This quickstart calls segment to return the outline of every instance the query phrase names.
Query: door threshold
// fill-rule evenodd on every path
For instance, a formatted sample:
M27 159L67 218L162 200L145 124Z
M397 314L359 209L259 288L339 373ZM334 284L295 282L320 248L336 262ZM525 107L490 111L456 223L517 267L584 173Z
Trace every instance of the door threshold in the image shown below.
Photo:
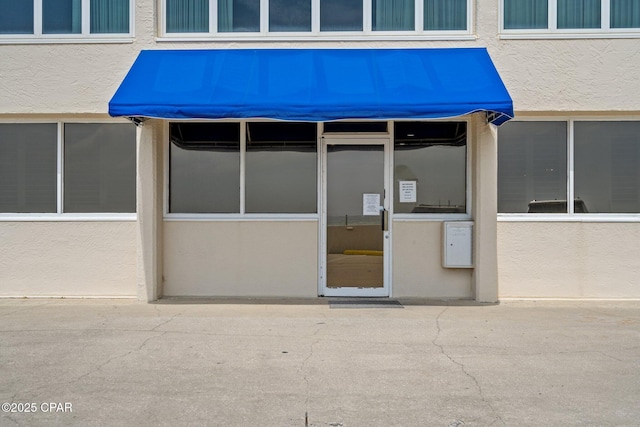
M341 298L329 297L328 301L330 308L404 308L404 306L397 300L386 297L371 297L367 298L363 297L351 298Z

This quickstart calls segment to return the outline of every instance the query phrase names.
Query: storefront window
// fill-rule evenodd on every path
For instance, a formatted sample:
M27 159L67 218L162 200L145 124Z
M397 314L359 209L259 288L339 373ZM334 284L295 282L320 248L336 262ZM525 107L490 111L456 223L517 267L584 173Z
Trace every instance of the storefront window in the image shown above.
M195 214L301 214L317 212L317 125L313 123L295 123L255 122L242 127L239 123L171 123L169 212ZM246 148L243 154L240 139L246 140Z
M28 124L0 124L0 213L55 213L57 208L57 188L56 184L57 168L57 124Z
M129 124L64 124L64 211L70 213L108 212L115 213L131 213L136 211L136 161L135 128Z
M394 213L430 214L445 213L466 213L466 169L467 135L465 122L397 122L395 126L394 157L394 182L395 187Z
M170 213L240 213L240 127L238 123L172 123L170 127L170 186L169 209Z
M89 213L93 214L136 213L136 127L128 123L13 123L0 125L0 213L63 214Z
M511 121L499 127L498 173L498 211L505 213L566 213L567 183L567 122L517 122Z
M563 214L611 214L640 213L640 121L592 121L570 120L571 121L523 122L512 121L500 127L498 138L498 208L500 213ZM567 205L568 188L573 194L573 207ZM567 159L567 151L573 152L573 159ZM568 173L570 163L573 165L573 174Z
M247 128L247 145L245 174L246 180L246 213L315 213L317 209L317 137L316 124L310 123L248 123Z
M574 130L575 184L575 195L585 203L591 213L640 213L640 122L576 122Z

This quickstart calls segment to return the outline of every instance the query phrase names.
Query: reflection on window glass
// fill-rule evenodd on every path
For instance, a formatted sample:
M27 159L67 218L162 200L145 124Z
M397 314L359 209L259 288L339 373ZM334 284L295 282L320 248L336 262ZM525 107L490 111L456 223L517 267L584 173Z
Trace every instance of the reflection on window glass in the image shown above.
M32 1L0 0L0 24L0 34L34 34L34 2Z
M424 0L424 30L466 30L467 26L467 0Z
M548 29L548 0L504 0L504 29Z
M320 5L320 31L362 31L363 27L363 0L321 0Z
M246 213L315 213L317 201L317 139L316 124L310 123L248 123L247 128L247 145L245 174L246 180Z
M136 144L135 127L130 124L64 124L64 211L79 213L132 213L136 211Z
M307 32L311 30L311 0L269 0L269 31L276 32Z
M240 208L240 128L238 123L171 123L170 128L170 182L169 209L170 213L238 213Z
M397 122L395 126L394 161L394 182L395 188L394 213L466 213L466 158L467 138L465 122L444 122L440 123L418 122Z
M375 31L413 31L415 28L415 4L414 0L372 0L372 29Z
M260 29L260 0L218 0L218 32L258 32Z
M601 4L600 0L558 0L557 5L558 18L557 25L559 29L601 28Z
M57 166L57 124L0 124L0 213L55 213L57 209L57 192L56 188Z
M575 122L574 133L574 142L575 196L583 201L587 208L588 212L605 213L640 213L640 122Z
M376 246L381 242L382 235L380 231L381 221L378 208L384 203L384 147L380 145L336 145L332 144L327 146L326 171L327 180L326 197L327 221L330 229L334 226L348 227L355 226L369 226L374 225ZM365 212L365 199L368 195L372 197L377 205L372 207ZM358 249L372 249L381 250L381 247L358 247ZM359 241L358 236L348 236L347 240L354 238ZM336 247L336 243L328 242L329 247ZM329 239L336 234L330 231Z
M567 213L567 168L567 122L520 122L512 121L500 126L498 136L498 213Z
M42 15L43 26L43 34L77 34L81 33L82 12L81 9L81 0L42 0L43 16Z
M204 32L208 32L209 28L209 0L166 0L166 33L181 33Z

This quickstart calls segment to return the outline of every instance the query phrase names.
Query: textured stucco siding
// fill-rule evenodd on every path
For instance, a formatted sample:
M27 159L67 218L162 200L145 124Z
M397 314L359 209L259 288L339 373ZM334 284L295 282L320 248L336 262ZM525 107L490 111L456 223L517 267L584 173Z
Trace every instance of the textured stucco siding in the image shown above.
M406 222L394 221L393 226L393 287L392 291L394 297L447 298L461 298L468 299L473 298L472 281L472 269L451 269L442 267L442 222L438 221L428 222Z
M443 41L414 40L394 41L315 41L310 46L323 47L487 47L513 98L517 112L559 111L590 112L621 111L639 111L640 87L638 83L637 60L640 56L640 44L637 39L509 40L499 39L499 0L485 0L474 3L475 10L474 29L477 40ZM310 47L309 41L238 41L176 42L156 41L157 28L156 3L152 0L136 0L135 21L135 37L129 43L103 44L60 44L0 45L0 94L0 114L106 114L108 102L141 49L178 49L280 47L289 48Z
M236 41L178 42L156 41L158 1L135 0L135 36L126 43L84 43L8 44L0 40L0 120L56 120L60 118L88 119L107 116L108 103L141 49L190 49L331 47L386 48L486 47L513 99L517 116L544 114L640 115L640 86L637 69L640 58L640 39L596 39L510 40L499 38L499 0L474 1L473 23L476 40L444 41L413 40L323 41ZM317 294L317 223L191 223L167 222L164 226L164 295L259 295L313 296ZM501 297L638 297L640 223L616 224L590 223L503 223L498 223L498 272ZM136 295L136 223L0 222L2 249L0 260L0 295ZM416 232L414 224L397 224L394 230L394 295L472 296L470 271L444 271L435 260L440 248L440 228L429 225ZM426 272L430 282L415 279ZM446 277L448 285L435 282ZM290 260L285 270L283 259ZM157 144L166 143L158 137Z
M514 297L606 298L640 298L640 228L637 223L604 223L498 222L498 233L499 294L501 298Z
M136 295L136 222L0 222L0 240L2 247L2 253L0 257L0 296L22 297L27 296L123 296L132 297Z
M166 221L164 225L164 296L241 296L264 297L315 297L318 293L317 283L318 261L318 221L270 222L227 221L219 222L192 222Z

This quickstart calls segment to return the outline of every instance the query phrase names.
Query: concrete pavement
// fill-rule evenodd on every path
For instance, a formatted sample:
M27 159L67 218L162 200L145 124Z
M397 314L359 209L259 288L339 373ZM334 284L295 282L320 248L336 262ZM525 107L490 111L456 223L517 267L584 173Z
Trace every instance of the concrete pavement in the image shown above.
M0 426L197 426L417 426L640 426L640 302L512 301L491 305L457 302L366 308L331 308L325 300L293 301L234 301L164 300L151 305L128 300L56 300L8 299L0 300Z

